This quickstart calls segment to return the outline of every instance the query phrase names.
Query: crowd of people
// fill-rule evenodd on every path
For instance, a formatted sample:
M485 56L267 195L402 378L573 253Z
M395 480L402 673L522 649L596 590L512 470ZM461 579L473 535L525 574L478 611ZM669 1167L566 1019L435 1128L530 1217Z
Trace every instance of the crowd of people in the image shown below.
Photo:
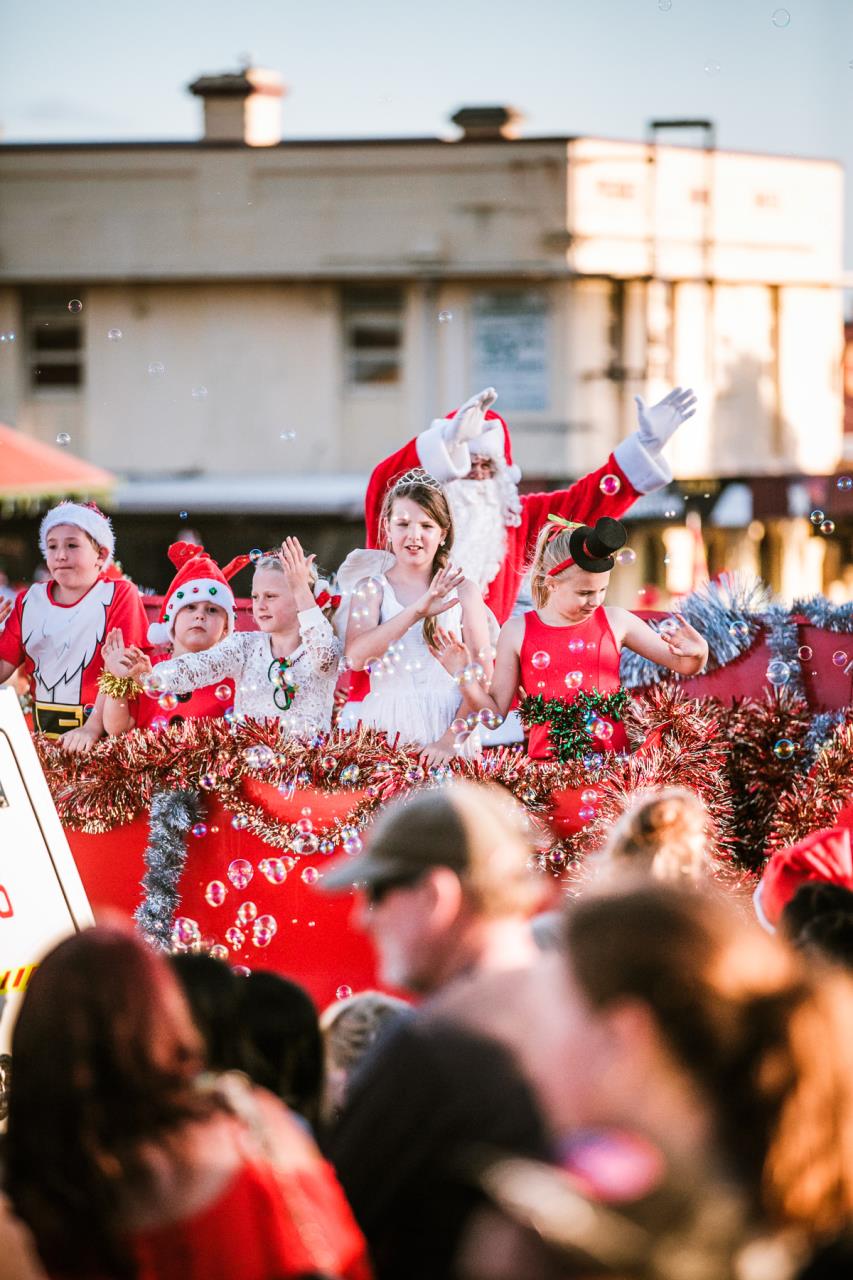
M382 808L360 852L330 865L320 889L357 895L356 925L372 939L382 991L348 991L321 1013L293 975L236 971L198 946L164 956L126 928L104 922L64 940L35 967L14 1026L0 1161L0 1280L551 1280L610 1275L617 1280L821 1280L853 1274L853 1009L852 814L770 859L753 905L715 873L712 822L697 793L675 788L634 794L566 898L564 884L540 872L540 830L508 792L491 784L443 780ZM708 645L678 614L656 629L604 600L628 536L619 518L639 494L671 478L661 450L696 402L679 388L652 408L638 402L638 428L596 472L557 494L521 494L509 436L489 388L377 466L367 492L367 543L327 582L295 537L220 566L198 545L178 542L169 552L176 574L150 627L137 589L116 568L110 520L93 505L62 502L44 517L39 540L50 576L0 607L0 682L23 664L32 687L34 728L86 753L104 737L162 728L187 717L270 719L300 737L368 724L433 766L482 753L493 735L522 734L532 760L563 758L551 725L559 707L585 707L573 750L628 751L618 659L626 648L685 676L703 669ZM238 630L233 575L251 565L253 630ZM532 607L515 608L525 579Z
M365 851L326 877L330 893L358 884L360 919L379 956L381 981L407 997L349 992L321 1015L295 982L259 971L245 977L205 954L162 956L121 928L99 925L60 942L35 971L14 1027L7 1130L1 1149L0 1278L131 1277L146 1280L280 1280L286 1277L395 1280L556 1280L597 1275L654 1280L842 1277L853 1267L853 997L849 964L813 925L822 910L801 891L782 928L772 936L720 889L702 845L702 809L688 792L641 794L600 856L591 860L582 893L556 909L535 869L535 832L522 808L500 788L459 781L389 805L377 821Z

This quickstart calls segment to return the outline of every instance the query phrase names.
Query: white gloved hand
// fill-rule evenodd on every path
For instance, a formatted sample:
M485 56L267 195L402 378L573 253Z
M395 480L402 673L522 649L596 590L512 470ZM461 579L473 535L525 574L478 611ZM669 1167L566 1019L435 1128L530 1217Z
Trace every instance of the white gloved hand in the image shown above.
M453 418L445 421L442 429L443 439L448 446L466 443L482 434L484 429L485 415L498 398L495 388L489 387L467 400L457 411Z
M654 406L647 406L641 396L634 397L637 406L640 443L650 452L655 454L660 452L680 425L695 414L697 398L692 390L677 387Z

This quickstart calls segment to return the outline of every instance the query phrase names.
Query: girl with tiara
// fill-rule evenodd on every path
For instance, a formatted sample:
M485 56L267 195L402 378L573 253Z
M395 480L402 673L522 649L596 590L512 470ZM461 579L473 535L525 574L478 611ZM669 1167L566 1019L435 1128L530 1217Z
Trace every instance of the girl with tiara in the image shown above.
M528 754L535 759L575 759L589 752L628 750L628 742L620 716L629 694L620 687L619 658L624 647L682 675L695 676L707 663L708 643L680 616L674 617L660 634L626 609L603 604L616 554L628 539L622 523L604 516L594 526L575 525L553 515L538 535L531 572L531 592L535 609L509 619L500 632L491 691L487 693L482 680L472 678L471 654L453 638L439 633L434 646L450 669L458 673L467 669L466 698L474 705L504 716L521 685L525 693L520 706L522 719L530 728Z
M485 680L492 676L491 640L487 612L479 589L452 565L453 523L443 487L428 473L418 469L401 477L385 496L380 525L385 552L353 553L349 571L366 556L379 557L375 567L382 570L376 577L364 577L355 584L346 633L345 656L354 671L366 671L370 677L370 694L357 706L360 723L383 730L392 742L412 743L422 748L421 763L428 767L441 766L453 756L456 734L452 725L464 702L458 683L434 650L440 616L444 633L477 657ZM475 732L465 743L466 754L477 753L480 744ZM342 585L348 576L345 564L338 579Z

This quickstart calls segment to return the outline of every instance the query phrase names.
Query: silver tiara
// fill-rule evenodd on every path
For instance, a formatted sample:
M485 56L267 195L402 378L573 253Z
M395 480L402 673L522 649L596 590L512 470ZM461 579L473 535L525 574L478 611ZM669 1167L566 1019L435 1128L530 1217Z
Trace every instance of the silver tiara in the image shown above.
M410 484L418 484L444 494L444 486L430 473L422 468L415 468L410 470L396 480L393 486L395 490L399 487Z

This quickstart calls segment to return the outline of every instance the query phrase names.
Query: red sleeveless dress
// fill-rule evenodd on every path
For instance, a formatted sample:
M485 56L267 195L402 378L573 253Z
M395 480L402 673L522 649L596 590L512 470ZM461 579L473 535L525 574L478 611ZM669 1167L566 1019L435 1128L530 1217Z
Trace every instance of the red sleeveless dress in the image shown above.
M520 653L521 682L528 695L541 694L545 699L556 698L571 702L576 699L578 691L612 693L620 690L619 667L620 653L603 605L582 623L555 627L542 622L535 610L524 613L525 630ZM549 724L531 726L527 754L534 759L551 759L553 755L548 739ZM594 751L628 751L628 739L622 722L610 719L614 731L608 740L595 740ZM566 677L577 671L582 677L574 687L567 686ZM547 654L548 662L543 666L540 654Z

